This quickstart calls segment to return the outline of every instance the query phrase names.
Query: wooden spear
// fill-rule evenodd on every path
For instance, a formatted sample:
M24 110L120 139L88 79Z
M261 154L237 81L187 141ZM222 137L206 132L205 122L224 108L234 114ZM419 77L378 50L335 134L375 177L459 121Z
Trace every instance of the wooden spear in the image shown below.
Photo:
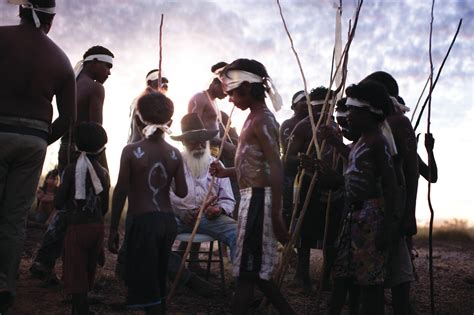
M180 278L184 268L185 263L191 249L192 243L199 227L203 211L208 207L211 199L212 188L214 185L216 179L213 175L211 181L208 187L207 193L200 208L199 209L195 224L193 229L185 251L179 268L167 298L167 304L169 305L171 302L177 287ZM230 126L231 119L235 106L233 106L227 122L225 130L224 135L221 140L219 152L215 160L219 160L223 149L224 143L228 133Z
M158 91L161 87L162 81L162 30L163 26L164 14L161 14L160 30L159 37L159 58L158 77Z
M434 315L435 314L434 293L433 264L433 254L432 239L434 216L434 212L431 201L431 172L430 168L432 163L431 159L428 159L428 190L427 197L430 210L429 238L429 268L430 290L430 298L431 314ZM430 87L428 101L427 129L427 134L430 134L431 114L432 92L434 87L433 82L433 71L432 48L432 34L433 28L434 12L435 0L432 0L431 15L430 27L429 44L429 51L430 73Z
M430 99L436 85L441 74L443 68L452 48L456 40L458 34L460 30L462 23L462 19L460 19L457 29L446 54L437 73L436 79L434 80L432 88L429 92L427 97L420 111L420 113L415 124L414 128L415 132L419 124L424 110L427 104L429 99Z

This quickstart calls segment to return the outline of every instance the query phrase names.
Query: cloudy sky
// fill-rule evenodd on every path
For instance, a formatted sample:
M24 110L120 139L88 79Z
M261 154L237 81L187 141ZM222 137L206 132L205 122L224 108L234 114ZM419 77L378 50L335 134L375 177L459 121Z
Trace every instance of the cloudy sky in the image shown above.
M175 102L174 132L180 134L179 121L185 113L188 101L192 95L206 88L211 79L210 66L219 61L230 61L242 57L260 60L266 67L287 106L276 115L280 123L291 116L289 105L292 94L303 88L301 76L278 12L276 1L270 0L163 1L153 0L57 0L57 13L50 36L68 55L74 65L88 48L98 44L109 48L116 56L112 74L105 84L106 96L104 111L104 126L109 134L108 155L112 181L116 180L121 150L127 139L130 103L144 89L146 72L158 66L158 47L160 15L164 13L163 71L170 81L169 97ZM433 58L435 69L439 67L456 29L459 19L463 17L463 26L433 95L431 129L436 139L435 152L439 170L439 182L433 186L433 202L438 219L457 218L467 219L474 225L474 214L471 194L473 173L470 155L473 151L474 141L472 137L474 117L473 78L473 32L474 2L467 0L444 0L436 2L433 35ZM382 70L389 72L398 80L401 95L409 106L414 108L429 73L428 46L431 0L366 0L362 9L356 35L350 53L347 83L356 83L373 71ZM334 0L281 0L286 20L302 62L310 89L329 83L335 24ZM0 0L0 25L18 24L17 7ZM429 215L426 199L426 181L420 180L417 216L423 222ZM355 0L343 1L343 43L345 43L349 19L353 17ZM45 170L55 164L57 145L51 145L45 165ZM239 128L247 114L237 110L233 118L234 124ZM230 104L225 100L218 105L225 111L230 112ZM424 133L427 125L425 117L417 132ZM418 151L425 158L422 139Z

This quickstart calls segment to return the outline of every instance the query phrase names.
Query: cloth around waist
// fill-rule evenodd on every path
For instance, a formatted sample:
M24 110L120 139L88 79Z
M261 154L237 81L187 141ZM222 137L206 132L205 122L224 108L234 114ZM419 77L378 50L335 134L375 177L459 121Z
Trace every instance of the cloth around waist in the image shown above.
M49 127L50 125L46 122L38 120L19 117L7 116L0 116L0 132L15 133L26 135L36 136L41 138L47 141L49 134Z

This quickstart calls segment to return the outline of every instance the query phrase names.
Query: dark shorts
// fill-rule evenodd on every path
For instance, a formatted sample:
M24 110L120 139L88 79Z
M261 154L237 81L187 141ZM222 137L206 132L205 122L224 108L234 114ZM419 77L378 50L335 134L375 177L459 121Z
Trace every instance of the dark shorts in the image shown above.
M94 282L97 263L99 255L103 249L104 227L102 223L94 223L90 224L72 224L68 226L64 241L63 262L63 275L64 289L66 294L85 293L91 290Z
M175 239L177 231L176 223L174 214L154 211L133 216L127 241L125 283L128 289L127 302L128 307L133 308L142 308L159 304L166 296L167 267L172 245Z

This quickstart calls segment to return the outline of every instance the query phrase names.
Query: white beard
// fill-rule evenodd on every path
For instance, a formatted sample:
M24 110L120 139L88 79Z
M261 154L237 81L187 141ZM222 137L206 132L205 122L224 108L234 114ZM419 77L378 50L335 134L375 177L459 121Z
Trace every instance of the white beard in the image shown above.
M210 158L211 154L209 141L207 141L205 150L195 150L190 152L186 147L182 155L183 159L187 166L192 176L196 178L200 178L205 175L208 171L210 163Z

